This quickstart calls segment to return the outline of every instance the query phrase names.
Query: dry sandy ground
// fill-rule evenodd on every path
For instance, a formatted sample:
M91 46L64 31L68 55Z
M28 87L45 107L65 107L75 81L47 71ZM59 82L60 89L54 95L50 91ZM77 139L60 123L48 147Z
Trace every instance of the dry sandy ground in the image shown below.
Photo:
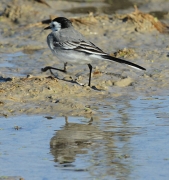
M2 64L9 60L9 54L14 65L10 67L6 66L0 66L0 116L5 116L16 115L21 113L30 114L45 114L61 116L90 116L97 113L103 113L99 110L107 106L111 106L115 107L118 101L124 101L130 98L135 98L139 96L147 97L163 95L168 95L169 81L169 51L167 27L160 24L158 19L153 17L148 16L137 11L135 13L133 6L122 14L116 14L106 15L99 11L100 7L108 5L101 3L91 3L90 6L98 7L98 12L87 14L74 14L62 11L87 5L82 3L61 1L46 1L50 6L33 1L23 0L14 1L10 0L2 0L0 7L1 16L0 17L1 28L0 33L0 63ZM42 73L40 69L46 66L63 67L63 63L58 60L50 51L47 46L46 37L51 31L43 31L43 28L48 24L39 22L44 20L48 20L56 16L64 16L71 19L76 29L101 48L112 55L123 58L140 65L146 68L146 71L138 71L127 66L115 63L99 62L93 65L94 69L92 77L92 87L87 87L88 73L88 66L68 65L68 74L59 73L60 80L53 77L47 72ZM147 1L140 6L141 12L155 11L166 11L165 7L168 5L165 1L161 4L157 1ZM163 17L163 22L169 23L169 15L166 13ZM15 56L16 51L21 54ZM77 84L83 82L84 86Z

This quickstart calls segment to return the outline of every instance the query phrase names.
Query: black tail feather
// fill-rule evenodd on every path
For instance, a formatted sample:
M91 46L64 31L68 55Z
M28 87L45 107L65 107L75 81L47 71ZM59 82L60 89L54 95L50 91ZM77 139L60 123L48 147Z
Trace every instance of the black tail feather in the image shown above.
M114 61L119 63L123 63L128 65L142 70L147 70L145 68L131 62L124 60L114 57L107 55L102 55L102 59L103 58L110 61Z

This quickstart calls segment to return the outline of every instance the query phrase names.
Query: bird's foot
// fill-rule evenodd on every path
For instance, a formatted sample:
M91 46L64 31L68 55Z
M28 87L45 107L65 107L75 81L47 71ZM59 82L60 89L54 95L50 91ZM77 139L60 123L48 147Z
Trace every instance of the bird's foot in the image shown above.
M46 71L52 68L49 66L45 66L47 67L41 68L42 73L43 72L47 72Z

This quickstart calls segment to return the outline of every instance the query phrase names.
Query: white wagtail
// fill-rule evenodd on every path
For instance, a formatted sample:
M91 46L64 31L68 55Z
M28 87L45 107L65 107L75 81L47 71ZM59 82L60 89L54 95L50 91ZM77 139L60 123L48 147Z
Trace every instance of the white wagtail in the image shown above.
M64 72L66 72L66 68L67 62L79 64L87 64L90 69L88 86L90 86L91 85L92 61L102 60L113 61L126 64L134 68L136 68L140 70L146 70L146 69L138 65L128 61L113 57L104 52L99 48L85 38L82 34L75 30L71 22L71 21L64 17L58 17L53 20L48 27L47 27L43 30L51 29L52 31L47 37L47 42L49 47L53 53L55 55L62 61L64 62L64 68L63 70L48 66L42 69L43 72L53 69L58 70Z

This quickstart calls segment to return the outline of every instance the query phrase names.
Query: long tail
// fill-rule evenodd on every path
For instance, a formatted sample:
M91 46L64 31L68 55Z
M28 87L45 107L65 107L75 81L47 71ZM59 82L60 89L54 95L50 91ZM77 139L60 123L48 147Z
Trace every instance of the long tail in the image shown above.
M132 67L141 70L139 69L143 70L147 70L145 68L131 62L117 58L107 55L101 55L101 57L105 59L110 61L114 61L119 63L123 63L128 65Z

